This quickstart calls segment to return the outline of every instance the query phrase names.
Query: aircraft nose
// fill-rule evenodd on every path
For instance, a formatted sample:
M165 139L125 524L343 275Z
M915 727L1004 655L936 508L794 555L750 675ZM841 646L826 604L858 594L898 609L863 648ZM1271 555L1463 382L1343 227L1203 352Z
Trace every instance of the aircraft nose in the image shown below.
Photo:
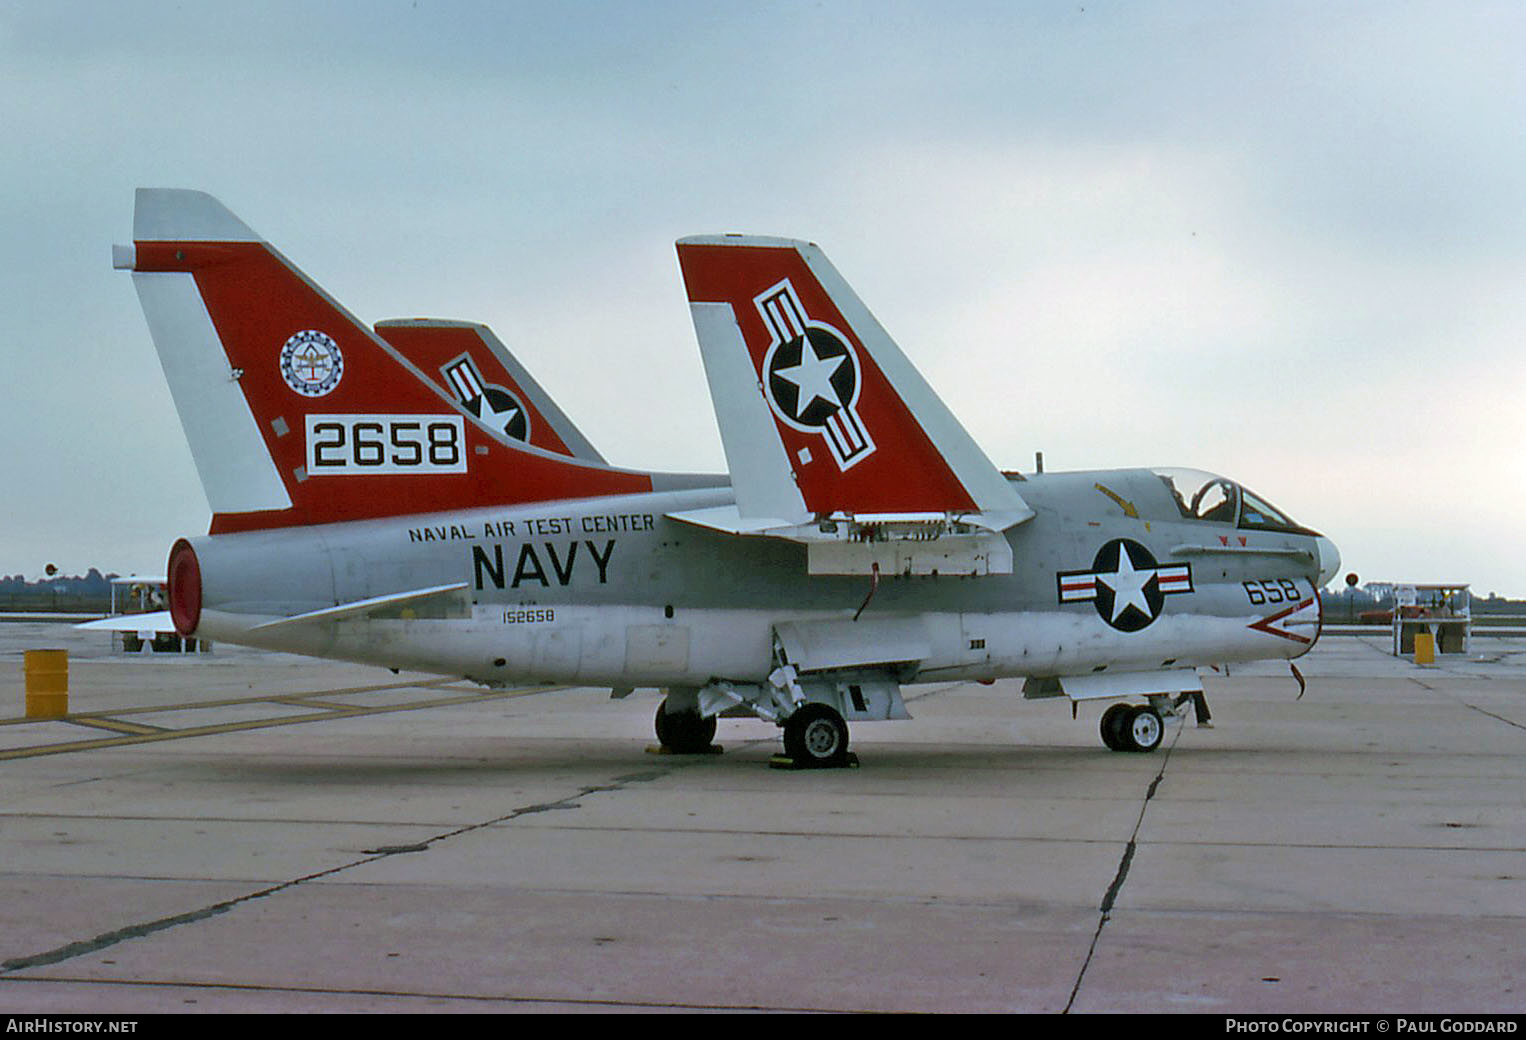
M1321 588L1328 585L1335 577L1340 568L1341 557L1338 550L1332 540L1322 535L1316 538L1316 561L1319 566L1318 583Z

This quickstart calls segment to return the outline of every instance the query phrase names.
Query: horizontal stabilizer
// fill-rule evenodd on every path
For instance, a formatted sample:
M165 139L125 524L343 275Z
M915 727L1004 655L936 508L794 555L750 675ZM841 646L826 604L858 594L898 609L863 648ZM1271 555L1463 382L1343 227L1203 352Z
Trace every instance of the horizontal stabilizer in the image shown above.
M116 615L72 626L77 629L131 632L173 632L177 630L169 611Z
M462 591L468 588L468 583L460 582L370 598L329 608L325 608L262 624L254 627L251 631L268 631L273 629L330 622L389 608L398 608L410 603L436 596Z
M754 514L744 515L736 504L677 511L666 514L669 518L698 527L729 534L750 535L766 535L791 539L803 538L811 529L810 525L799 519L792 521L780 516L771 516Z

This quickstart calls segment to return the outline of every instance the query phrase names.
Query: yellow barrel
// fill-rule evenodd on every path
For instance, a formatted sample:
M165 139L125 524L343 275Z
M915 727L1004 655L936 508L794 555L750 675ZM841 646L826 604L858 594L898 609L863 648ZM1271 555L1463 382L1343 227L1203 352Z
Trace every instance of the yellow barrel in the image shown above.
M68 652L62 649L26 650L24 655L25 687L25 713L27 718L58 718L68 714Z
M1429 631L1421 631L1416 633L1414 637L1415 663L1419 665L1428 665L1434 663L1434 656L1435 648L1434 637Z

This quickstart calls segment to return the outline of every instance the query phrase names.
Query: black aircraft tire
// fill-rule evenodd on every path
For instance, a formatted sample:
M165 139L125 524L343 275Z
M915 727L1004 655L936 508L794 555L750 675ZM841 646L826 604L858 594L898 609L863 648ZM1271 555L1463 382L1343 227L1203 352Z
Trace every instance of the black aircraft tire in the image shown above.
M659 704L655 719L656 735L661 745L670 752L681 754L700 754L708 751L712 745L717 726L716 716L704 717L695 712L667 713L665 700Z
M847 724L836 710L820 703L806 703L787 719L784 725L784 746L786 754L797 763L819 766L839 766L847 763L849 737Z
M1124 734L1125 719L1131 708L1130 704L1116 703L1109 707L1102 716L1099 725L1101 739L1107 748L1114 751L1122 751L1129 750Z
M1131 709L1125 717L1122 731L1127 750L1143 753L1154 752L1162 743L1164 735L1164 724L1160 716L1151 706L1138 706Z

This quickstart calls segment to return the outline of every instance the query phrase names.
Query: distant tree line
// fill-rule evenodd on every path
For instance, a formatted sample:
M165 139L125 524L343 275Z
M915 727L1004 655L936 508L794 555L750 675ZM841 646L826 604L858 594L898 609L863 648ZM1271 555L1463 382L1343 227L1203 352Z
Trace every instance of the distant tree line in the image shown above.
M119 576L115 573L103 574L93 566L84 576L56 576L29 583L21 574L0 578L0 611L44 611L94 613L104 613L109 609L111 596L111 580Z
M1365 613L1392 610L1395 600L1395 583L1372 582L1353 588L1340 584L1327 586L1322 592L1326 620L1338 623ZM1493 614L1526 614L1526 600L1512 599L1491 592L1486 595L1470 592L1470 609L1474 616Z

